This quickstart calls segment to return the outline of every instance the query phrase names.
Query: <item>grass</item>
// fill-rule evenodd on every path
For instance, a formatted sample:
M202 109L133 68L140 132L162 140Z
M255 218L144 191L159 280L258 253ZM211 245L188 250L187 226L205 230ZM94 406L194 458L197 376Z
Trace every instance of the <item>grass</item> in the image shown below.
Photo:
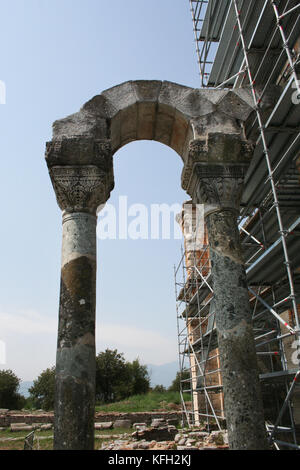
M9 428L4 431L0 431L0 439L13 439L15 440L6 441L0 440L0 451L5 450L24 450L24 438L30 433L27 431L11 432ZM36 439L34 443L34 449L51 450L53 449L53 431L49 430L50 431L36 431L35 434L36 437L42 437L45 439L41 440Z
M125 400L119 402L103 405L96 405L96 411L107 412L147 412L160 410L161 411L180 410L180 394L177 392L172 392L168 391L166 392L149 392L143 395L137 395L130 397Z
M12 432L8 429L4 431L0 431L0 439L4 438L17 439L19 440L3 441L0 440L0 451L7 450L24 450L24 441L25 437L29 434L28 431ZM48 431L36 431L35 433L34 450L53 450L53 430ZM134 431L122 428L117 428L115 429L95 430L95 435L101 435L101 437L102 438L95 438L95 449L99 449L101 447L102 443L110 440L110 435L120 435L133 432ZM44 439L38 439L42 437ZM106 437L102 437L103 436L108 436Z
M180 394L177 392L152 392L142 395L137 395L130 397L123 401L109 404L96 406L96 411L109 412L143 412L181 410L181 405ZM0 432L0 451L5 450L23 450L24 446L24 438L29 434L28 431L12 432L8 429ZM36 438L34 444L34 450L53 450L53 429L46 431L35 431ZM104 442L110 439L109 435L121 435L127 433L131 434L132 430L119 428L117 429L111 429L95 430L95 435L101 435L102 438L95 438L95 449L99 449ZM8 438L12 439L21 438L20 440L1 441L2 438ZM43 437L45 439L38 440L39 437ZM102 437L107 435L107 437Z
M6 430L0 431L0 439L5 438L25 438L29 433L29 431L21 431L11 432L9 427ZM37 434L40 436L47 437L51 437L53 434L53 430L48 430L46 431L36 431L36 435Z

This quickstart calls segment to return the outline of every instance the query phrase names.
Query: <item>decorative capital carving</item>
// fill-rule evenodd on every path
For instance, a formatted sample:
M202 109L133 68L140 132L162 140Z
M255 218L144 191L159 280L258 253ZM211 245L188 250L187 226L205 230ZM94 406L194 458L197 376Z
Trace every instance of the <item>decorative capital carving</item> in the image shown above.
M239 207L243 189L244 178L254 151L254 147L252 143L243 139L240 134L209 133L206 139L196 139L190 142L189 151L182 174L182 186L192 198L194 202L205 204L205 216L212 212L228 209L239 213Z
M198 204L204 204L204 215L206 216L214 212L219 212L225 210L230 210L238 214L240 210L240 203L242 195L245 175L249 165L243 164L204 164L198 163L195 168L195 175L197 182L195 187L194 198Z
M195 139L189 143L189 150L186 162L185 162L181 177L182 188L187 191L192 198L192 191L190 191L191 181L193 174L195 164L200 161L205 161L205 158L208 151L208 148L206 140Z
M53 166L49 171L51 179L56 195L59 207L66 212L86 212L96 214L97 209L100 205L105 203L109 197L110 193L114 186L110 171L104 171L94 165L77 166Z

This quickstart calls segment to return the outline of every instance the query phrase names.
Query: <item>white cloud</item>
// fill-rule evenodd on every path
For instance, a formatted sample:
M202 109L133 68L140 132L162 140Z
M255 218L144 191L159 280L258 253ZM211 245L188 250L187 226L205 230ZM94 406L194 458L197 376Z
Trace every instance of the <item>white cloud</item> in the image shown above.
M44 316L37 312L33 310L25 310L16 313L12 313L0 312L0 336L5 336L17 333L21 333L24 335L28 335L46 333L56 333L57 329L57 319L49 316Z
M4 342L6 354L6 360L5 364L1 364L1 369L12 369L21 380L30 380L34 379L45 369L55 364L57 333L57 320L56 315L52 317L47 316L33 310L26 310L15 312L9 312L0 311L0 340Z
M11 369L23 380L33 380L45 369L55 364L57 333L57 315L50 316L42 314L33 310L25 310L12 313L0 311L0 340L5 344L6 356L6 364L0 364L2 369ZM124 354L125 358L130 361L138 357L142 363L160 365L177 360L177 337L167 336L158 331L127 325L108 323L103 323L98 320L96 331L96 348L97 352L105 350L106 348L115 349Z
M139 357L141 362L159 365L174 361L178 359L177 348L177 337L172 338L164 336L158 331L139 328L125 325L104 323L102 324L98 322L97 327L97 350L103 350L107 347L111 349L118 349L119 352L123 352L126 358L129 360Z

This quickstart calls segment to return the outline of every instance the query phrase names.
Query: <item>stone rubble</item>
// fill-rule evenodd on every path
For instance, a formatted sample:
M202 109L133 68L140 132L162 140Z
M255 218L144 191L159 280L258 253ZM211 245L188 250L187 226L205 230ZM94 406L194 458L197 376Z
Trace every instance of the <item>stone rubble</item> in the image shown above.
M228 438L226 430L206 432L204 427L198 427L179 429L172 425L170 425L164 420L152 420L151 426L146 426L145 423L135 423L133 427L136 429L132 434L125 434L110 440L113 436L100 436L109 439L102 443L100 450L179 450L224 450L228 449Z
M113 422L96 422L94 425L95 430L112 429L113 427Z
M228 435L226 430L215 430L213 425L208 433L205 425L197 427L177 429L175 425L178 425L178 419L153 418L150 425L144 422L138 422L131 424L130 419L118 419L114 421L100 422L95 422L95 430L104 430L121 428L129 430L127 434L95 434L96 439L106 440L102 444L100 450L201 450L223 450L228 449ZM34 422L30 423L21 422L11 423L9 428L4 427L3 430L8 429L12 432L26 431L28 433L34 430L53 430L53 423L44 423ZM129 431L132 428L133 432Z

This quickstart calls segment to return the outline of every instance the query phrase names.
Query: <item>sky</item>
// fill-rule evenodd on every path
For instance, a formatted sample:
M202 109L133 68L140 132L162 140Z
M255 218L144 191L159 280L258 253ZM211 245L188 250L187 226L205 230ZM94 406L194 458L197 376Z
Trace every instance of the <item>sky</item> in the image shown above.
M61 212L57 205L44 159L45 143L51 139L53 121L78 111L84 103L104 90L128 80L147 79L167 80L192 87L200 87L192 23L188 0L35 0L2 0L1 6L0 51L0 82L5 84L6 94L5 104L0 104L0 189L2 204L0 237L2 250L0 268L0 351L6 348L0 369L12 369L22 381L34 380L45 368L55 365L60 273L61 241ZM97 352L110 348L123 352L128 361L138 357L142 363L159 365L178 360L174 278L173 270L179 259L182 240L119 239L97 241ZM126 197L128 205L143 204L148 208L153 204L180 204L189 198L179 185L183 162L173 150L157 142L139 141L125 146L114 155L115 187L108 202L118 208L120 197Z

